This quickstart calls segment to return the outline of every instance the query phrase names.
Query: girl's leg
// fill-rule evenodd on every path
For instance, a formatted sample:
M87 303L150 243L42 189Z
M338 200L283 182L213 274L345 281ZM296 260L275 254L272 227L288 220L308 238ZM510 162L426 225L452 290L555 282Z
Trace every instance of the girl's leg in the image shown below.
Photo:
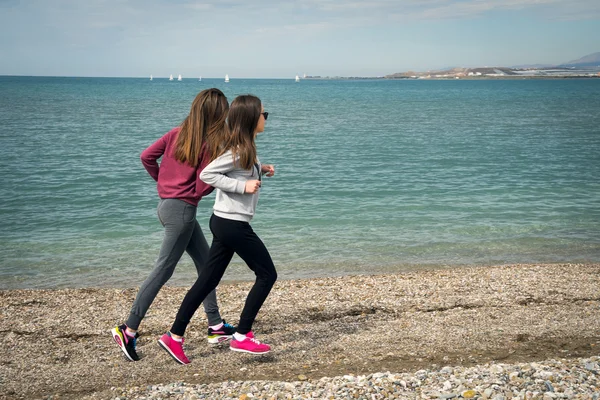
M226 243L231 241L229 237L236 234L234 230L230 230L226 220L212 215L210 222L210 227L213 234L213 238L206 267L201 273L197 280L186 295L182 303L172 326L170 332L178 336L183 336L186 328L197 309L204 300L208 294L216 288L233 256L234 252Z
M151 273L141 286L130 312L126 325L133 330L137 330L141 321L161 288L171 277L176 266L188 244L196 223L196 207L177 199L164 199L160 201L157 211L159 219L165 228L164 238L155 267Z
M251 331L255 319L263 304L271 290L277 278L277 273L270 255L260 238L256 235L250 225L246 224L243 231L243 238L237 242L234 247L235 252L243 259L256 276L256 281L249 293L236 331L241 334L246 334Z
M199 276L206 266L208 259L209 247L201 228L196 220L195 226L186 251L194 262ZM202 303L210 326L219 325L222 321L217 302L216 289L208 294Z

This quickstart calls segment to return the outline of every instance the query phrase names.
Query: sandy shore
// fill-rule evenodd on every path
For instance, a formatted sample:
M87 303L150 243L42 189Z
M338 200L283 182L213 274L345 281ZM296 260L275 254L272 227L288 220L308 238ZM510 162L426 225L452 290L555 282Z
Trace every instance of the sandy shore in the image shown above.
M137 289L0 290L0 329L4 338L0 366L0 398L114 398L126 394L129 389L169 383L204 384L234 380L296 381L381 372L405 373L448 366L468 367L492 362L515 363L558 358L597 357L600 353L600 265L563 264L559 265L522 265L434 270L393 275L359 276L277 282L254 327L257 337L273 346L272 354L256 357L230 352L226 346L209 346L206 341L206 318L199 312L188 329L185 349L193 364L179 366L156 345L156 339L168 329L187 288L164 287L142 324L138 350L143 359L135 363L126 362L108 332L126 317ZM221 285L218 292L222 316L235 323L251 283Z

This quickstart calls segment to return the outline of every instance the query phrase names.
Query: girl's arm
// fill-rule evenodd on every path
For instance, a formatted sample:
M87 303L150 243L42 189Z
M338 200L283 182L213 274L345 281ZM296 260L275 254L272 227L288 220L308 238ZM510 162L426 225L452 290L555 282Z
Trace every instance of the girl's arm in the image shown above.
M166 146L166 134L151 145L142 152L140 158L143 165L152 178L156 181L158 180L159 170L159 166L157 161L164 153Z
M207 184L223 191L244 194L246 182L228 177L225 174L237 168L234 163L234 160L231 152L227 152L220 156L207 165L200 174L200 179Z

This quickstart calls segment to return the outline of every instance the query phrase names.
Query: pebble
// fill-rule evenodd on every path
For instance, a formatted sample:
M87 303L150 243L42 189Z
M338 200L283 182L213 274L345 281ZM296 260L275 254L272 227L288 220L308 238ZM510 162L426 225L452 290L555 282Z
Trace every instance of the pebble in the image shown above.
M439 398L442 399L452 399L456 397L456 394L450 393L446 394L443 394L439 395Z
M586 362L585 365L585 369L590 371L594 371L596 369L596 365L595 364L590 362Z
M291 382L271 381L230 381L218 383L191 385L181 382L130 388L126 398L167 399L209 399L242 400L264 399L268 400L297 399L411 399L415 398L432 399L478 399L487 400L532 399L547 400L572 398L600 400L598 393L600 378L597 373L600 356L587 359L548 360L543 362L515 364L487 364L474 367L446 366L440 369L422 370L411 373L378 372L367 375L348 375L310 379L303 375L298 375L298 381ZM127 389L111 388L115 392L124 393Z
M452 374L453 370L453 368L449 366L446 366L439 371L443 374Z

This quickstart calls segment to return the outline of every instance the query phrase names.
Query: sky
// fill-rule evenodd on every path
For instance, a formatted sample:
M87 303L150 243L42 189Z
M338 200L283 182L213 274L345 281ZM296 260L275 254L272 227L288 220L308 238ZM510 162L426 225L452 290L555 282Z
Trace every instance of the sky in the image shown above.
M327 76L381 76L397 72L434 70L450 67L507 66L529 64L560 64L600 51L600 0L310 0L296 1L272 0L0 0L0 75L84 76L159 77L181 74L185 77L223 77L226 73L232 78L288 78L300 74Z

